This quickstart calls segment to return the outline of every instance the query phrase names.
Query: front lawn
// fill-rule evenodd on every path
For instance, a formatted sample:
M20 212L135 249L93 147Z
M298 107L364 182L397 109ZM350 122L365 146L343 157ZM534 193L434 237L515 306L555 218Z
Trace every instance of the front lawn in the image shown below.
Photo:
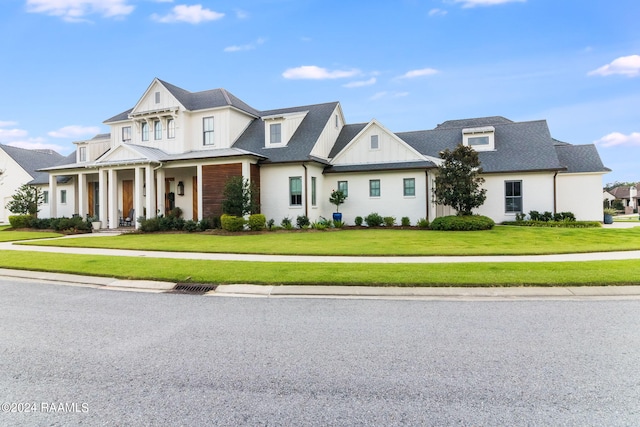
M640 228L620 229L591 228L587 229L540 228L497 226L493 230L472 232L457 232L391 229L350 229L330 231L271 232L253 234L244 232L231 235L221 235L202 233L185 234L134 233L105 237L85 237L70 239L59 239L26 243L30 245L39 245L144 250L225 253L301 255L427 256L504 255L525 255L640 250Z
M217 261L83 255L72 255L32 252L3 251L0 257L0 267L8 268L113 277L125 279L141 279L180 282L224 284L245 283L279 285L351 285L374 286L583 286L606 285L637 285L640 274L640 264L637 260L581 262L422 264L317 263Z

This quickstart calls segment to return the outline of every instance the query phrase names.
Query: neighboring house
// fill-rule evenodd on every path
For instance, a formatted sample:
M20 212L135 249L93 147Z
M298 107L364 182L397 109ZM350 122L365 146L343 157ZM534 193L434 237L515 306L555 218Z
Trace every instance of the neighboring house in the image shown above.
M614 188L609 191L614 197L616 200L620 200L623 205L625 210L625 214L630 214L638 211L638 207L640 200L640 183L635 185L629 185L619 186Z
M65 157L52 150L31 150L0 144L0 204L0 223L8 223L9 216L13 214L6 209L7 203L11 201L13 196L22 185L27 184L37 185L44 182L48 185L44 189L45 204L41 205L38 215L42 217L48 217L49 213L48 198L48 190L49 174L38 170L70 162ZM65 183L69 179L60 175L59 180L61 190L65 190ZM70 209L69 216L74 212Z
M168 213L174 207L180 207L186 219L198 219L221 214L224 186L230 176L244 176L260 189L261 212L278 223L284 218L305 215L314 221L322 217L330 218L334 208L328 201L332 189L344 190L349 197L340 208L346 222L352 224L355 217L376 212L383 216L409 217L413 224L420 218L432 219L452 213L449 208L435 204L433 192L440 151L461 144L470 145L478 151L484 173L487 201L475 212L489 216L497 222L514 219L516 213L533 210L558 212L571 210L579 220L602 220L602 175L607 172L594 145L572 145L552 139L545 121L515 123L502 117L447 121L430 130L394 133L375 120L359 124L346 124L341 105L337 102L262 111L253 108L224 89L192 93L155 78L135 106L105 121L111 132L90 140L77 142L76 159L66 165L47 168L51 195L57 196L58 177L69 177L73 183L73 205L79 215L96 214L109 228L117 228L121 218L131 214L149 218ZM60 216L59 201L51 199L50 216Z
M613 207L613 203L616 199L616 197L608 191L607 190L603 190L603 207L607 208L611 208Z

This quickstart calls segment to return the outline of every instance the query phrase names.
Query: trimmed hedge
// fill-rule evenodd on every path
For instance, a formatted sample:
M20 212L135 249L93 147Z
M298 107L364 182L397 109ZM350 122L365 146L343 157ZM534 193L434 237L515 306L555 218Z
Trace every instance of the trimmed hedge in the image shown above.
M524 226L529 227L547 227L570 228L595 228L603 226L599 221L578 221L572 220L552 221L536 220L538 221L528 220L523 221L507 221L502 223L502 225Z
M224 214L221 217L221 224L223 229L227 231L234 232L243 231L245 222L244 218L236 216Z
M30 228L32 221L35 218L31 215L26 214L22 215L10 215L8 219L11 226L16 229L25 228Z
M249 216L248 222L248 226L250 230L255 231L260 231L265 229L266 227L266 216L263 214L253 214Z
M494 227L495 223L492 219L485 216L475 215L468 215L464 216L448 216L436 218L431 222L430 227L432 230L443 231L473 231L488 230Z

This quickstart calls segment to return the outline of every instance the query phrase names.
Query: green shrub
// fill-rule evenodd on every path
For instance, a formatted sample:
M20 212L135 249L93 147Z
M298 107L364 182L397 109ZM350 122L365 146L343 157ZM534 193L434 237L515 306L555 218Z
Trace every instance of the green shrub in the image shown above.
M343 228L345 224L344 221L334 220L333 221L333 226L336 228Z
M194 232L198 230L198 224L196 221L192 220L186 220L183 227L183 230L189 232Z
M531 221L539 221L541 220L541 216L539 212L534 210L533 210L529 212L529 216Z
M281 224L281 225L284 229L291 230L293 227L291 219L292 218L286 217L282 219Z
M388 227L392 227L394 226L396 222L396 218L391 216L386 216L383 218L384 224L384 225Z
M253 231L260 231L265 229L266 225L266 218L264 214L253 214L249 216L248 225L249 229Z
M155 217L157 218L151 218L147 219L145 218L141 219L139 229L144 232L156 232L160 230L159 222L159 218Z
M417 222L417 226L422 229L426 229L429 228L429 224L430 225L428 220L424 218L420 218Z
M224 214L221 217L221 224L223 229L227 231L234 232L243 231L245 222L244 218L236 216Z
M495 224L493 220L485 216L475 215L456 216L447 216L436 218L431 222L430 227L432 230L447 231L469 231L488 230L492 228Z
M409 227L411 224L410 218L405 216L401 218L401 225L404 227Z
M296 221L297 227L300 228L300 229L309 227L310 223L310 222L309 218L305 215L298 215Z
M371 213L364 218L364 220L369 227L378 227L382 225L384 221L383 217L381 216L377 213Z
M80 232L87 232L91 231L91 224L85 221L79 216L74 217L70 218L67 217L55 218L50 219L50 227L56 231L71 233Z
M9 215L9 222L12 227L17 229L22 228L31 228L32 226L31 224L33 219L35 219L32 215L26 214L20 215Z
M355 219L355 225L358 226L362 226L363 222L363 218L360 216L356 216Z
M524 221L508 221L501 223L504 225L524 226L533 227L547 227L570 228L593 228L600 227L603 225L598 221L578 221L572 220L554 221L543 221L539 220L535 221L529 220Z
M52 229L51 223L51 219L49 218L32 218L31 223L31 228L39 229L41 230L48 229Z
M319 221L315 222L315 221L311 223L311 228L318 230L325 230L327 227L326 223Z
M267 223L267 227L270 231L271 230L273 229L275 224L275 220L273 219L269 219Z

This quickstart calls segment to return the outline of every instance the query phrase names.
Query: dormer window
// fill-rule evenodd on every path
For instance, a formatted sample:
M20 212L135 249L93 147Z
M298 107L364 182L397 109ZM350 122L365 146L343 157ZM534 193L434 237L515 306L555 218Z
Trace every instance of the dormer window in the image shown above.
M379 148L379 135L371 135L370 140L370 149L373 150L378 150Z
M280 123L273 123L275 124L270 124L269 129L270 127L270 144L280 144L282 141L282 124Z
M463 129L463 145L471 147L478 151L491 151L495 150L495 128L492 126L485 126L487 127L469 128Z
M155 103L158 104L160 103L160 92L155 92Z
M87 160L87 147L83 146L84 147L79 147L78 152L79 162L86 162Z

